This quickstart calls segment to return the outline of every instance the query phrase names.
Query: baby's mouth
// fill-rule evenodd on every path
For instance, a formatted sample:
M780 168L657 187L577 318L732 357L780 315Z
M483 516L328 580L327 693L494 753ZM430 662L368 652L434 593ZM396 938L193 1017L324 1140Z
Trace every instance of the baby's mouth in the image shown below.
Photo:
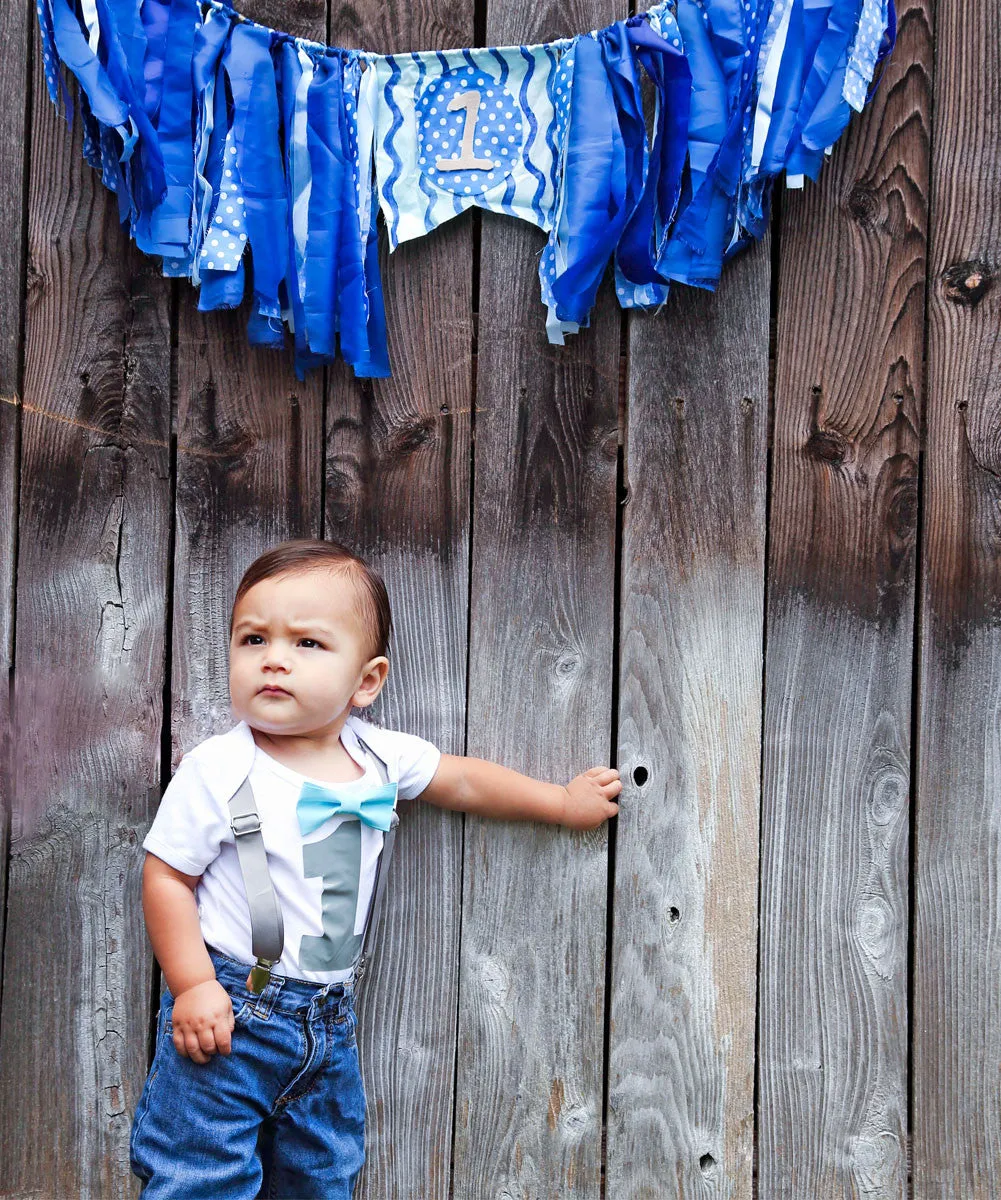
M267 685L259 690L258 694L266 696L291 696L291 693L277 685Z

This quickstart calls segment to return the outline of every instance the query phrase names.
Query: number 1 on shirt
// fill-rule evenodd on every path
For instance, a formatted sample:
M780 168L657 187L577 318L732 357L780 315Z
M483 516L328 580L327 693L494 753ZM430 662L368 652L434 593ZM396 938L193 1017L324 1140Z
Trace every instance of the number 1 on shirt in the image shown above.
M324 932L322 936L303 935L300 942L299 963L302 968L313 971L338 971L350 968L361 947L362 936L354 934L360 883L361 863L361 821L348 819L341 822L333 832L321 840L303 845L304 873L306 877L322 877L322 924Z

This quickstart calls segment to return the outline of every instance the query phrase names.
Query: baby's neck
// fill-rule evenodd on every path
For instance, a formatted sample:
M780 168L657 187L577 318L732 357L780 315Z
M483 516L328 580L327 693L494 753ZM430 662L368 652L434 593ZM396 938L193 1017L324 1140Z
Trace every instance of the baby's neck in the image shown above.
M287 735L269 733L251 728L255 743L263 752L294 771L320 781L333 783L354 781L364 775L364 770L349 754L339 736L347 717L342 721L321 731Z

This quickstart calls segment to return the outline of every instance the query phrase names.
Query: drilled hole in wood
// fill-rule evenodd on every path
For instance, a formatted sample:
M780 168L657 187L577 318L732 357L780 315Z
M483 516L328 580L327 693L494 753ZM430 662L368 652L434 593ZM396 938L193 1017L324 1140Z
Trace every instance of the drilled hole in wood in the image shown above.
M648 778L648 771L646 767L642 766L636 766L632 773L634 783L641 788L646 782Z

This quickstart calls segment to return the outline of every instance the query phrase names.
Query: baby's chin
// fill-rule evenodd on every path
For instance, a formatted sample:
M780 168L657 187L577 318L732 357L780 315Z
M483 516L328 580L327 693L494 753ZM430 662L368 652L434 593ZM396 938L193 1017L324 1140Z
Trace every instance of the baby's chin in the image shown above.
M266 698L257 694L248 704L231 701L231 710L235 721L244 721L251 729L273 735L307 735L323 728L337 719L337 715L327 715L303 712L293 697L280 697ZM348 708L342 716L348 715L352 711Z
M250 702L238 703L231 703L231 709L235 719L244 721L253 728L268 732L292 732L296 726L310 723L303 720L303 715L298 709L294 698L290 696L265 698L256 695Z

